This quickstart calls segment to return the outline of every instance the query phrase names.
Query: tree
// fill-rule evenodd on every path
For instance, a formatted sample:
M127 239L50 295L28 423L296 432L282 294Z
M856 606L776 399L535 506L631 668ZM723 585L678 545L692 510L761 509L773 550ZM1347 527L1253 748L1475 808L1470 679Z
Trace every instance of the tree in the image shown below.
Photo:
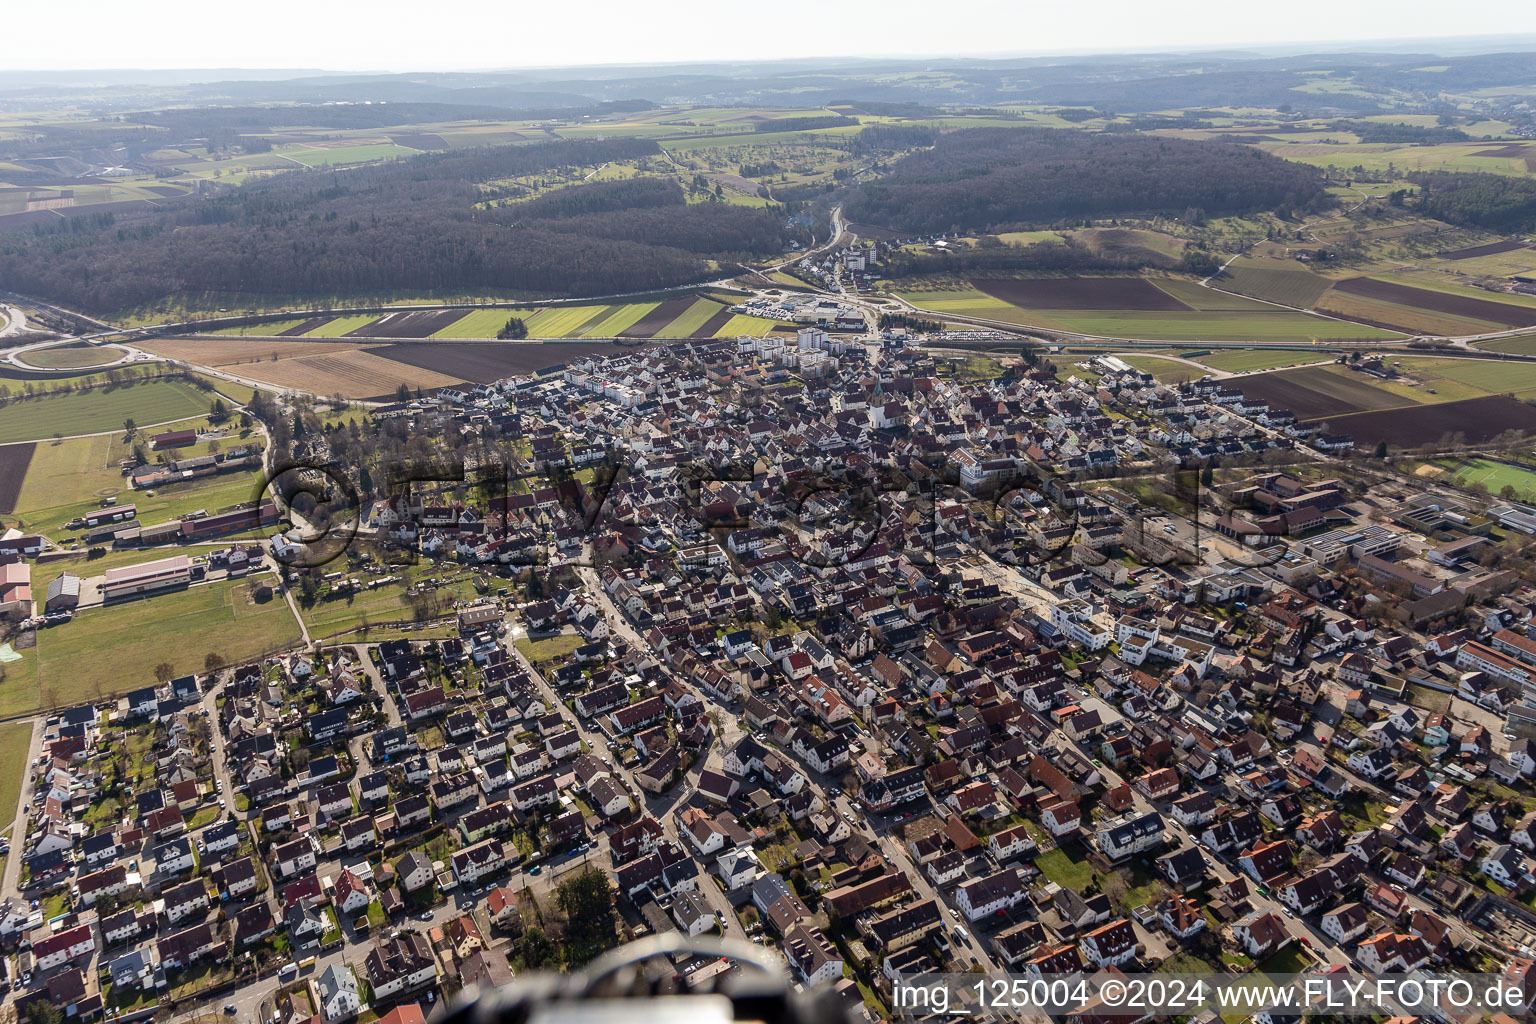
M396 397L399 402L405 403L411 401L411 395L409 387L406 383L402 382L397 388L396 393Z
M134 418L129 417L124 420L123 424L125 435L130 439L135 435L137 427Z
M513 316L508 319L503 327L498 333L497 337L504 340L509 339L517 340L526 338L528 334L527 324L523 319Z
M27 1019L30 1024L62 1024L63 1014L61 1010L46 999L39 999L31 1001L27 1008Z
M207 674L215 674L224 668L227 663L225 658L217 652L210 651L206 655L204 661L204 669Z
M1388 454L1388 449L1387 442L1383 439L1378 442L1374 451L1374 457L1377 459L1385 459Z
M606 947L612 943L614 934L614 900L607 873L589 868L573 875L560 883L555 895L556 903L567 919L568 937L585 943Z
M153 670L156 680L162 684L171 680L175 675L175 669L172 663L166 662L161 662L156 665Z
M525 931L518 941L517 950L525 970L536 970L553 963L557 957L557 948L555 944L539 926L532 926Z

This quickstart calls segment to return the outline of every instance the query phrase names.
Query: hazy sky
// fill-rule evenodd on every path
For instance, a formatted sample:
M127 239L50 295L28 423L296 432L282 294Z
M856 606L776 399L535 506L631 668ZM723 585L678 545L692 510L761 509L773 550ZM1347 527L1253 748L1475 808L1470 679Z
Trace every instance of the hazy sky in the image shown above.
M1206 0L781 0L770 3L606 0L438 0L263 0L257 3L160 0L148 5L120 0L76 0L64 7L20 0L6 9L6 69L55 70L78 68L311 68L388 71L461 70L605 63L650 63L717 59L746 60L853 55L997 55L1059 51L1091 52L1371 40L1536 32L1536 4L1528 0L1489 0L1451 6L1440 0L1288 0L1284 3L1218 3Z

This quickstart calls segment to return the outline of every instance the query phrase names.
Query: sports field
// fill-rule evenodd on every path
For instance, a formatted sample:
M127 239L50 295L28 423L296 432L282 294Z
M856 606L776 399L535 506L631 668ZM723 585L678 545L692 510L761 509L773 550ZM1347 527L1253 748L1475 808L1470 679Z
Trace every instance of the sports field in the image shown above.
M0 443L52 437L56 434L76 435L121 429L125 419L131 418L143 426L190 417L207 410L211 401L209 396L181 380L157 380L9 402L0 407Z
M1528 498L1536 495L1536 471L1523 469L1503 463L1477 458L1463 461L1440 463L1460 486L1484 485L1491 494L1499 494L1505 486L1513 486L1517 495Z

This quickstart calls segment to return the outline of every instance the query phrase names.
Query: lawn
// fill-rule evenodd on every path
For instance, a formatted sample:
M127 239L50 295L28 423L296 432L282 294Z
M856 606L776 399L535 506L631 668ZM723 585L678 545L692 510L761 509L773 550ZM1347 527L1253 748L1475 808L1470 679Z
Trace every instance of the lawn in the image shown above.
M1046 877L1064 887L1080 893L1094 880L1095 874L1091 866L1084 860L1073 859L1064 849L1058 848L1039 855L1035 861L1035 865Z
M76 435L121 429L125 419L133 418L141 427L194 416L209 409L210 397L181 380L156 380L33 399L12 401L0 407L0 443L49 438L57 433Z
M1303 951L1300 945L1294 943L1277 952L1259 965L1258 971L1267 974L1291 974L1300 973L1311 967L1312 961Z
M515 640L518 650L531 662L536 663L569 657L574 650L587 642L582 636L573 634L554 636L539 640L532 640L526 637Z
M154 683L154 666L168 661L177 673L201 671L205 654L217 651L231 665L298 643L300 633L289 609L279 597L257 604L251 598L252 580L216 582L108 607L82 610L71 623L38 632L37 648L21 652L24 660L9 665L0 685L0 715L36 710L41 706L66 706Z
M115 361L125 354L125 350L115 346L78 343L58 346L27 353L17 358L30 366L49 368L75 368L97 366Z
M0 829L8 827L13 822L18 806L24 776L27 766L33 724L30 720L0 724Z

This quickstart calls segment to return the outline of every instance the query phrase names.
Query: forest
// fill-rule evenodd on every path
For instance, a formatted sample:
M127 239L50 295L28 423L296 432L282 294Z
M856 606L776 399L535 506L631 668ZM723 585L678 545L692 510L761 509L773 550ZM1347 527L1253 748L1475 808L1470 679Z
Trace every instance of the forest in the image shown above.
M712 272L709 262L782 252L795 235L782 208L759 209L711 203L688 206L679 185L659 180L576 185L526 202L481 208L482 183L564 167L586 166L656 154L655 142L616 138L451 151L342 171L297 171L150 211L102 216L86 224L66 221L55 231L32 228L0 237L0 271L9 287L100 315L141 307L178 295L225 295L320 298L385 294L499 294L570 297L654 290L703 280Z
M1463 130L1444 126L1428 127L1402 123L1359 121L1335 121L1332 126L1337 129L1354 133L1362 143L1377 143L1427 145L1468 141L1471 137Z
M954 250L944 253L917 253L901 250L892 250L884 271L892 278L938 275L966 276L1018 272L1041 273L1088 273L1125 272L1147 267L1170 269L1176 266L1176 261L1144 249L1111 253L1095 252L1071 238L1063 242L1045 242L1026 245L994 244Z
M1509 233L1536 230L1536 180L1500 174L1439 172L1411 174L1407 178L1420 186L1419 209L1424 213L1450 223Z
M1089 219L1181 213L1194 206L1216 217L1267 209L1310 208L1326 202L1321 171L1239 145L1134 135L1106 135L1054 129L975 128L942 134L933 147L893 162L889 176L851 190L844 207L851 220L911 233L1002 231L1035 226L1069 225Z

